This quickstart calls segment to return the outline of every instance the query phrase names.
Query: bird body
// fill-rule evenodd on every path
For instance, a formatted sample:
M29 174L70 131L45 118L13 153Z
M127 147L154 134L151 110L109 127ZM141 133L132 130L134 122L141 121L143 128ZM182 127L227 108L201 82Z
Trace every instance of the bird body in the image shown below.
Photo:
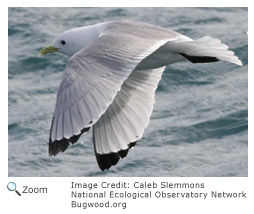
M142 138L144 129L148 126L153 107L155 92L165 67L170 64L182 61L189 61L195 63L214 62L222 60L241 65L241 62L227 46L219 41L208 36L195 40L171 30L149 24L125 21L113 21L90 26L73 29L65 32L58 37L52 46L41 49L40 54L59 51L72 57L66 67L57 95L57 100L51 127L49 142L49 155L55 155L66 150L69 144L77 142L81 134L86 133L92 126L93 132L93 139L96 157L101 170L109 169L113 165L126 156L130 148L135 146L136 142Z

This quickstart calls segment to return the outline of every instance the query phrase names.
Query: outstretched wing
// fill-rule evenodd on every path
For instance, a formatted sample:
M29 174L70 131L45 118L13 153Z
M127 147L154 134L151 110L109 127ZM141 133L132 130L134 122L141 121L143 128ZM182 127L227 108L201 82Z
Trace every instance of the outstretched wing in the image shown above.
M145 58L171 39L166 39L142 38L136 35L125 34L118 32L108 32L106 31L93 43L73 56L70 60L65 69L62 81L58 90L56 104L50 132L49 147L49 155L55 155L61 151L65 151L69 144L77 141L82 133L87 132L91 126L93 126L106 110L113 101L117 93L121 88L121 86L138 64Z
M108 169L119 161L120 157L123 158L127 155L129 148L135 146L137 140L141 139L145 128L148 126L154 103L155 92L165 67L162 67L157 69L143 70L134 70L128 78L123 84L120 91L117 94L112 104L108 107L106 112L102 115L98 121L93 127L93 139L97 161L102 171L103 170Z

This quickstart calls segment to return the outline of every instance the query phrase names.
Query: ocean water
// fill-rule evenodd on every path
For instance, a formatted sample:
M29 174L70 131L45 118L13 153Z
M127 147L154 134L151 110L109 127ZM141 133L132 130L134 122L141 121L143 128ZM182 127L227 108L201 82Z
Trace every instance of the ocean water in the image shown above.
M247 34L248 18L248 8L9 8L8 39L9 56L8 87L8 132L9 136L8 145L8 176L166 176L170 177L179 176L183 177L208 176L248 176L248 38ZM156 93L156 102L149 126L145 131L144 136L130 152L127 157L109 170L102 172L98 168L94 153L91 132L80 138L79 142L68 148L65 152L53 157L48 157L48 145L49 131L55 103L57 89L60 83L63 70L68 61L68 57L58 53L39 57L38 53L40 49L52 43L58 34L71 28L93 24L106 21L121 19L146 22L172 29L195 39L208 35L219 39L228 45L244 63L242 67L225 62L206 64L179 63L168 66L163 75Z

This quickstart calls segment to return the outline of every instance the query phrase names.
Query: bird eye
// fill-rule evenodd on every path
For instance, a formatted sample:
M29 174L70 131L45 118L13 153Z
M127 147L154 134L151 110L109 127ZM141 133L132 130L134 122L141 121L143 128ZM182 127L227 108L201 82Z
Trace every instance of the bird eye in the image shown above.
M67 43L63 40L61 40L61 44L64 45Z

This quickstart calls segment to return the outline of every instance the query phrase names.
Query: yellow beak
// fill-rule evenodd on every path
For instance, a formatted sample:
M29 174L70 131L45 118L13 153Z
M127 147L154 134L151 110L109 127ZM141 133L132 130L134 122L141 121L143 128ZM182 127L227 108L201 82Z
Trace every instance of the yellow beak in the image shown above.
M55 47L51 45L51 46L46 47L41 50L40 49L39 55L42 55L53 52L57 52L58 50L58 48L55 48Z

